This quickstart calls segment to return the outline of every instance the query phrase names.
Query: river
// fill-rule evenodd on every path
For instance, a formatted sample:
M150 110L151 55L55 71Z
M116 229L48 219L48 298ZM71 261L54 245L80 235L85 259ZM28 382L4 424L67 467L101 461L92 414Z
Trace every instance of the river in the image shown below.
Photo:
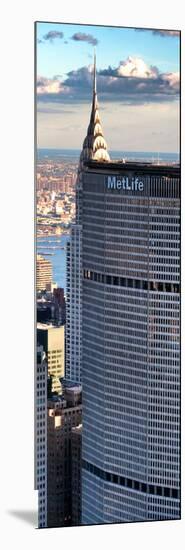
M41 255L47 259L52 263L53 273L53 280L57 285L58 287L62 287L66 292L66 244L69 239L68 235L55 235L47 237L37 237L37 254Z

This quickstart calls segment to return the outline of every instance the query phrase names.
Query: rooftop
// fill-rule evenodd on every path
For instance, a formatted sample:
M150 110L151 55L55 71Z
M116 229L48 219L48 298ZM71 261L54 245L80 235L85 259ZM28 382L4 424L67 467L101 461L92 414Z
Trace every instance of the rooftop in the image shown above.
M176 163L171 163L161 164L149 162L137 162L120 160L102 161L97 161L92 159L84 161L84 166L88 169L96 171L101 171L110 172L112 171L120 173L120 171L124 172L131 171L135 171L138 173L142 174L150 173L154 175L168 175L172 177L180 177L180 164Z
M79 425L72 427L72 432L75 433L81 433L82 431L82 424L79 424Z
M63 330L63 325L57 326L51 323L42 323L38 322L37 325L37 329L41 330L56 329L60 329L62 328Z
M63 378L60 378L61 383L65 390L78 391L82 391L82 384L74 381Z

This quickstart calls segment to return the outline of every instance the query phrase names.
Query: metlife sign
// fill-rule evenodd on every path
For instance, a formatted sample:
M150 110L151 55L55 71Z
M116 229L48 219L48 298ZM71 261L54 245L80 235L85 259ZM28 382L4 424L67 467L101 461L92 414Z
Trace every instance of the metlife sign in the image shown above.
M139 192L143 192L144 190L144 181L141 179L137 177L132 177L126 176L122 177L118 176L111 176L111 175L105 177L105 181L106 189L112 191L120 191L125 190L123 191Z

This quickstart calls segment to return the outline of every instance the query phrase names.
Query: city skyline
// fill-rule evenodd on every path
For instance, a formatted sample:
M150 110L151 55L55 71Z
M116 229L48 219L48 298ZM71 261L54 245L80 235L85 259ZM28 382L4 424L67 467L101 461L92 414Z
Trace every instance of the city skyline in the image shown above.
M94 64L90 67L82 101L84 105L90 87L92 95L88 129L84 132L75 185L73 179L74 157L70 168L68 155L62 161L62 150L57 159L43 152L40 157L37 188L39 230L40 234L57 235L70 228L69 221L74 215L74 191L76 187L76 214L70 230L66 253L66 317L58 314L59 301L64 307L64 290L59 288L56 296L48 295L45 281L36 298L47 306L37 311L44 325L37 324L38 343L43 346L48 362L48 400L52 397L54 405L49 412L50 419L56 406L56 420L51 422L52 433L48 432L47 467L47 526L108 523L166 519L180 519L180 336L179 332L180 282L179 268L180 256L180 166L176 163L149 162L126 158L119 160L110 159L106 133L101 124L101 101L97 95L98 80L107 76L110 88L118 86L114 91L120 93L119 80L127 84L127 106L129 111L134 83L137 89L137 104L141 109L143 102L150 101L150 93L157 101L163 97L164 102L177 96L177 73L164 73L160 76L155 65L148 66L139 58L128 57L126 62L119 63L119 77L111 66L104 73L96 68L96 54ZM83 390L83 438L82 434L81 417L77 419L78 435L72 450L72 426L63 416L65 405L65 385L75 390L80 382ZM59 84L59 74L53 83L40 79L39 90L43 102L53 95L55 102L67 99L73 102L75 98L66 83ZM62 342L52 343L50 348L41 337L40 331L57 330L62 322L61 330L65 337ZM41 44L65 38L62 31L50 30L39 39ZM82 91L77 70L67 74L75 84L78 102ZM78 33L72 40L95 44L96 38L91 34ZM57 353L65 351L65 368L62 376ZM72 487L67 463L63 463L64 447L68 464L72 465L73 478ZM39 506L39 515L45 513L45 500ZM48 251L57 247L49 240ZM87 73L84 69L80 77L82 81ZM56 437L56 455L52 446ZM63 187L69 194L66 201ZM52 317L56 325L48 324ZM59 447L62 452L59 459Z
M93 55L95 46L97 57L97 84L101 119L109 150L172 152L179 152L179 53L180 41L178 31L142 30L143 29L48 23L37 23L36 39L37 48L38 136L38 148L81 148L89 117L89 103L92 91Z

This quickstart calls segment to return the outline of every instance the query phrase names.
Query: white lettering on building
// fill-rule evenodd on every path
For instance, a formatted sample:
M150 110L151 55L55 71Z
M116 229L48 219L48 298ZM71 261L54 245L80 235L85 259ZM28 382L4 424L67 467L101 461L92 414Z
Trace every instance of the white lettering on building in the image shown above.
M108 176L106 180L108 190L123 190L121 189L128 191L138 191L143 192L144 188L144 184L138 177L134 177L130 178L127 176L124 177Z

